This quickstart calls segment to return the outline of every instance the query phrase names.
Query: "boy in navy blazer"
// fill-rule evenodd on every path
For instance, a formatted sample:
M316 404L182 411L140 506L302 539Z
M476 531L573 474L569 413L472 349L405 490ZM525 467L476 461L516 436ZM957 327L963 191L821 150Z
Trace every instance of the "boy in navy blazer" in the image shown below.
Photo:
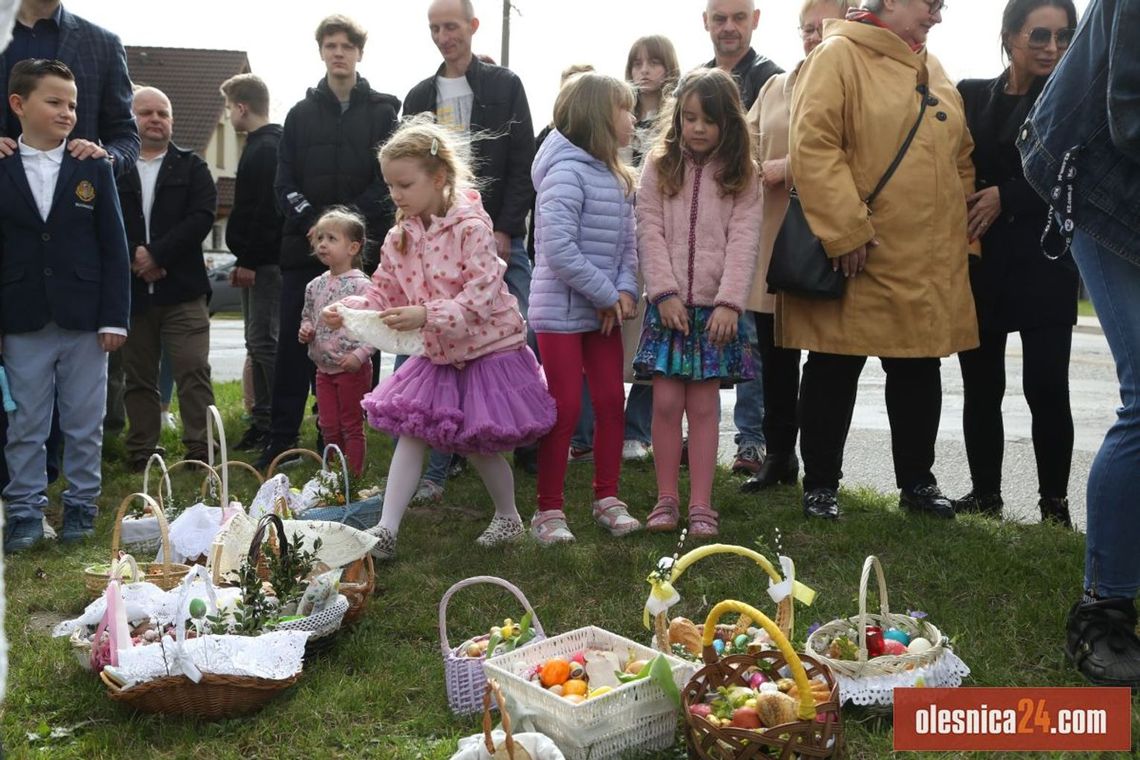
M106 398L107 354L124 344L129 322L130 294L127 246L111 163L104 159L75 160L66 150L66 138L74 127L77 93L72 72L60 61L29 59L14 65L9 78L8 103L23 127L16 154L0 163L0 349L17 409L9 414L8 441L3 452L12 478L3 492L6 510L4 553L26 550L42 538L42 512L46 502L45 442L50 429L53 401L57 395L65 449L63 471L69 486L63 494L64 519L61 541L72 542L92 534L101 484L102 420Z

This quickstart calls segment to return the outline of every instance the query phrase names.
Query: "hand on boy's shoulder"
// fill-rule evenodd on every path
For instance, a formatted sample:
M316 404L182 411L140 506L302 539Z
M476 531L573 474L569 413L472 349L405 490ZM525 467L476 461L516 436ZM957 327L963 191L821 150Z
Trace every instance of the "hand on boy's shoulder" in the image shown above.
M105 158L110 158L110 154L100 145L91 141L79 138L71 140L68 144L68 149L72 157L78 160L84 160L88 158L100 159ZM18 148L18 142L8 137L0 137L0 159L14 155Z

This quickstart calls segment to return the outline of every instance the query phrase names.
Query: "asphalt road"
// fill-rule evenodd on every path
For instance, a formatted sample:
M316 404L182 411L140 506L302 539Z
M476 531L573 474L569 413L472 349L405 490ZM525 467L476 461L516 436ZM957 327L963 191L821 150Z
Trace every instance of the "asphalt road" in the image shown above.
M1085 491L1090 465L1120 402L1114 367L1108 347L1095 321L1083 318L1074 337L1070 376L1071 397L1076 433L1070 488L1071 513L1075 522L1082 528L1085 522ZM885 377L877 361L869 360L862 375L854 419L845 454L845 485L866 485L887 493L895 490L888 423L883 393ZM1038 521L1036 465L1032 447L1029 409L1021 392L1022 370L1020 339L1011 334L1007 354L1007 395L1004 403L1006 444L1003 472L1003 490L1007 520ZM971 488L961 428L962 384L957 358L951 357L942 363L943 405L935 471L945 494L959 497ZM223 381L239 379L244 358L241 320L215 318L211 330L211 361L214 379ZM727 464L734 456L732 411L736 392L722 390L721 457ZM382 371L391 372L393 356L383 356Z

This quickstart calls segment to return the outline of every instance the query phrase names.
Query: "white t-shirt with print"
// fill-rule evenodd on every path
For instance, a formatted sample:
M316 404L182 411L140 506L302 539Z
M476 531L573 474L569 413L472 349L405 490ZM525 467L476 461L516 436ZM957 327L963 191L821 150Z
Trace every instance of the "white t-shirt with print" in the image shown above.
M473 92L465 76L456 78L437 76L436 81L438 93L436 115L438 123L458 131L467 131L470 127L474 96Z

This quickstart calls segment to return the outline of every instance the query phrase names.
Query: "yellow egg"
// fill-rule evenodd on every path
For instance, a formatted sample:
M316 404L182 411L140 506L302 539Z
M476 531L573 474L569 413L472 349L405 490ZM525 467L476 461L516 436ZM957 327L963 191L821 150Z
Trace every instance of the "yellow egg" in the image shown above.
M602 686L590 691L588 698L592 699L603 695L612 691L612 687L608 686Z
M643 659L641 660L633 660L625 667L625 673L634 675L638 674L648 661Z

